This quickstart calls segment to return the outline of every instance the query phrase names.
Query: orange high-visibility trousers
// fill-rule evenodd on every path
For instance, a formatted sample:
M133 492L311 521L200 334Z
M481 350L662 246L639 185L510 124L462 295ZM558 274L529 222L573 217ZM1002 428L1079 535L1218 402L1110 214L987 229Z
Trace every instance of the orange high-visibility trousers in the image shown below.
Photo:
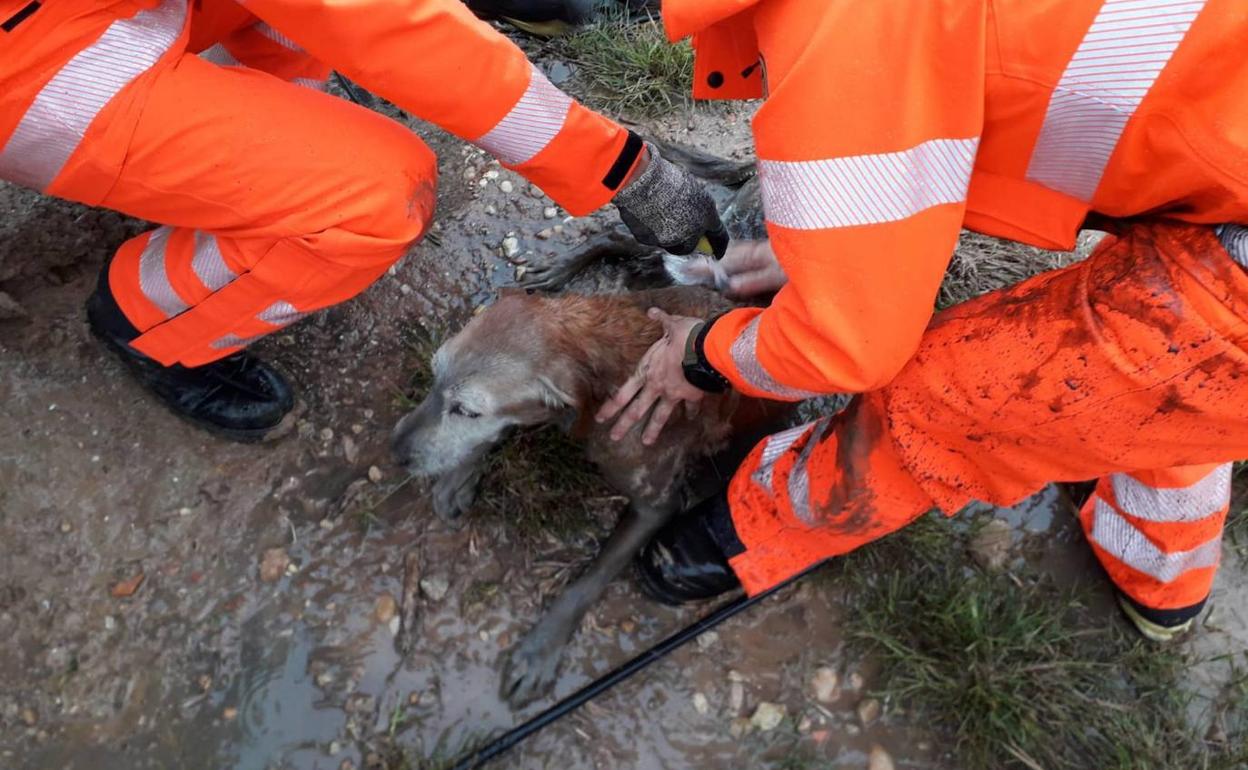
M329 70L230 4L208 2L207 10L188 20L186 2L167 1L153 9L118 18L58 70L27 109L0 158L5 177L53 194L167 224L122 244L110 266L107 280L122 310L141 333L133 346L164 364L200 365L222 357L308 313L351 298L372 283L420 237L433 215L437 167L431 151L403 126L352 104L249 67L271 65L289 80L323 81ZM51 127L39 124L45 101L58 99L58 84L65 99L57 107L85 126L80 139L65 158L52 156L61 138ZM224 67L189 53L188 43L202 27L225 35L217 54ZM24 131L33 135L23 148Z
M1050 482L1102 479L1081 516L1090 540L1114 582L1130 597L1149 609L1172 610L1197 605L1207 596L1216 568L1229 495L1229 462L1248 452L1248 276L1209 227L1153 221L1130 226L1118 236L1109 236L1086 261L984 296L936 315L917 352L890 386L858 397L846 412L769 438L756 448L732 480L729 496L742 551L731 562L749 592L759 592L828 557L842 554L900 528L934 506L951 515L973 499L1012 505ZM1225 228L1226 241L1248 245L1248 229Z

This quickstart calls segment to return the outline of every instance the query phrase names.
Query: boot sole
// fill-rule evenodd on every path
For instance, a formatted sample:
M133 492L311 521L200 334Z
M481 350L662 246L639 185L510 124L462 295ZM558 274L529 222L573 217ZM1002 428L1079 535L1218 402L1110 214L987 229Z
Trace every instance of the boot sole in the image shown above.
M294 425L295 417L293 408L275 425L263 428L247 429L227 428L205 420L198 419L175 408L143 385L136 373L134 365L128 359L128 351L115 341L101 333L90 322L88 326L95 337L116 355L133 380L139 384L148 397L156 400L169 412L183 421L215 436L238 443L249 444L257 444L281 438L290 433Z

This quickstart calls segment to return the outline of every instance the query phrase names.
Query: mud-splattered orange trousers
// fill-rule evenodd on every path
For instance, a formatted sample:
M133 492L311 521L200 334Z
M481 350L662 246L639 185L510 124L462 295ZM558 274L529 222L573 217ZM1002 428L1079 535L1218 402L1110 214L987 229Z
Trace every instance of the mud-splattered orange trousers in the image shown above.
M731 561L749 592L759 592L827 557L843 554L900 528L934 506L951 515L973 500L1012 505L1050 482L1100 479L1080 516L1094 550L1119 588L1143 607L1164 611L1192 607L1207 598L1218 562L1222 528L1229 502L1230 461L1248 456L1248 277L1210 227L1151 222L1131 225L1104 240L1086 261L981 297L936 315L913 359L887 388L858 397L844 413L769 438L756 448L732 481L730 494L734 523L743 548Z
M437 169L432 151L402 125L322 92L330 69L231 0L153 0L144 3L46 4L0 40L0 177L64 198L112 209L165 225L123 244L111 263L107 281L122 310L141 333L133 346L164 364L200 365L219 358L307 314L353 297L382 275L423 233L433 214Z

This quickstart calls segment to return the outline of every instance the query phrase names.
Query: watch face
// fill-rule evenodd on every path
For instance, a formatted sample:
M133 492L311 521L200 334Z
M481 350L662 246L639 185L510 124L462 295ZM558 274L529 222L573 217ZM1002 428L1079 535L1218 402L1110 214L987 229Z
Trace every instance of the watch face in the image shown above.
M707 371L697 364L687 364L683 367L686 380L691 384L702 390L713 393L719 393L725 389L723 381L716 375Z

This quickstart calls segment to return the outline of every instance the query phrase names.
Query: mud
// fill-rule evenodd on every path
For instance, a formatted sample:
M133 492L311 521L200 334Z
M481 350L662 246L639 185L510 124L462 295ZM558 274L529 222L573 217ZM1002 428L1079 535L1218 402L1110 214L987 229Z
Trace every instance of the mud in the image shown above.
M448 758L543 707L514 714L496 697L501 652L537 617L541 601L588 558L603 527L588 517L585 535L570 542L521 542L505 521L476 518L459 532L438 523L419 484L404 482L386 455L386 441L417 363L405 341L458 325L499 286L513 282L527 268L614 224L613 213L572 221L534 188L472 148L409 120L440 154L439 222L428 240L363 296L259 343L257 351L289 372L301 393L299 422L290 436L262 446L239 446L205 436L152 403L87 333L81 308L107 253L143 224L0 186L0 289L23 309L0 320L0 655L0 766L8 768L358 768ZM953 767L939 739L889 713L864 728L856 715L871 676L842 650L841 597L801 587L789 590L540 735L498 766L520 768L688 768L777 767L791 755L817 757L831 767L865 767L874 745L886 747L899 768ZM692 620L696 612L656 607L621 579L575 637L556 694L564 695ZM748 158L748 114L700 110L654 128L664 138ZM395 620L378 619L378 596L403 597L404 562L414 552L425 577L448 584L444 598L422 597L410 655L395 652ZM1245 642L1244 573L1225 570L1213 614L1241 649ZM761 701L784 705L787 718L772 732L740 732ZM842 691L829 703L817 703L809 680L821 665L839 671ZM271 548L285 549L290 565L273 583L260 580L261 558ZM1019 530L1047 532L1059 516L1021 515ZM113 588L140 575L144 578L130 597ZM1077 537L1048 539L1087 555ZM1088 557L1068 568L1089 575ZM1211 632L1195 644L1223 645Z

